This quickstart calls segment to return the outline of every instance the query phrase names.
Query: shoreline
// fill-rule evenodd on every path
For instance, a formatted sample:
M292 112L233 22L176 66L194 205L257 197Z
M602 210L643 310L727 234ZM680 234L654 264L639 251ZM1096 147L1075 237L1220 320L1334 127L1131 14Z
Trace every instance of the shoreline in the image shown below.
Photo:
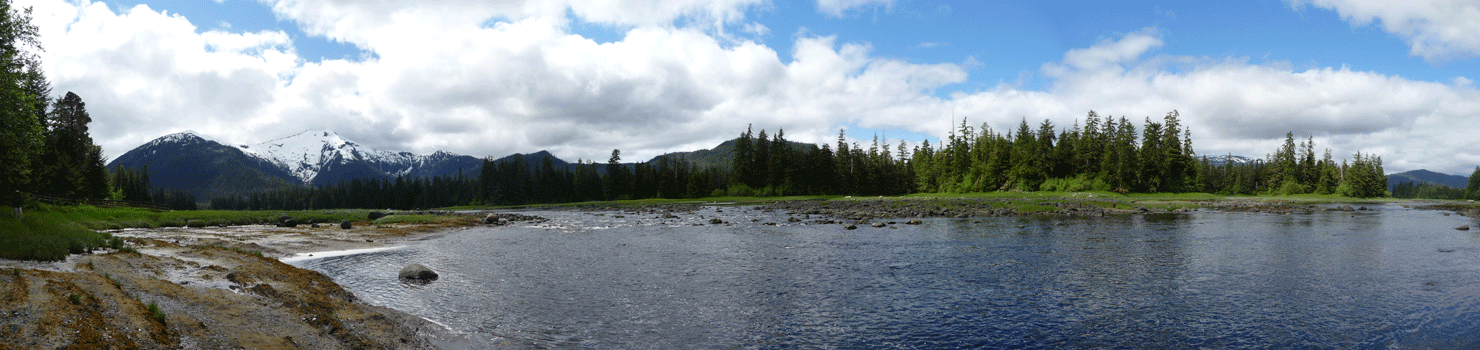
M0 260L0 313L11 316L0 321L0 344L22 348L55 348L69 346L120 346L126 348L293 348L348 349L359 348L428 349L460 339L437 322L382 306L368 304L322 274L290 265L296 255L309 260L327 255L397 249L413 242L468 229L464 226L389 224L341 229L337 226L284 228L262 225L203 228L126 229L110 231L138 253L102 249L86 254L73 254L58 262Z
M501 212L490 224L360 224L348 230L333 226L287 228L265 225L108 230L138 253L101 249L88 254L74 254L55 262L0 260L0 314L16 315L0 321L0 337L9 345L24 348L53 348L71 345L122 344L126 347L241 348L367 348L425 349L462 342L464 337L429 319L381 306L367 304L325 275L289 264L300 261L399 249L418 242L476 227L497 227L503 220L545 222L543 218ZM1124 200L1113 198L1028 198L872 197L842 200L802 200L722 204L697 202L632 205L580 205L533 208L529 210L630 211L654 214L687 211L710 205L754 206L757 210L782 212L820 224L854 225L889 219L1049 215L1092 216L1220 211L1284 215L1322 211L1347 211L1342 202L1302 203L1283 200ZM1401 201L1402 205L1416 209L1448 211L1480 220L1480 209L1469 203L1435 203L1431 201ZM162 318L154 318L148 304L157 304Z

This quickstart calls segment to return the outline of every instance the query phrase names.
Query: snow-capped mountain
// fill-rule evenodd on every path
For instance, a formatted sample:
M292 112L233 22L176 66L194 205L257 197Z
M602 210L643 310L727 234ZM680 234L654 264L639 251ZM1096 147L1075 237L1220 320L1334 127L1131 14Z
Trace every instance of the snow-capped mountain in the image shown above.
M1205 158L1212 166L1221 166L1230 163L1237 165L1252 163L1258 161L1262 161L1262 159L1230 155L1218 155L1214 156L1206 156Z
M352 179L389 179L401 176L412 178L455 175L461 172L469 177L477 175L483 159L439 151L425 156L410 153L379 150L342 138L333 131L311 130L294 135L256 144L227 146L188 131L167 135L151 141L115 159L107 166L148 167L153 186L185 190L196 194L198 200L207 200L215 195L297 185L326 185Z
M389 176L406 176L423 158L407 152L392 152L375 149L344 139L332 131L309 130L298 134L253 145L241 145L235 146L246 154L267 160L274 163L291 174L300 182L306 184L313 184L323 169L356 162L365 162Z

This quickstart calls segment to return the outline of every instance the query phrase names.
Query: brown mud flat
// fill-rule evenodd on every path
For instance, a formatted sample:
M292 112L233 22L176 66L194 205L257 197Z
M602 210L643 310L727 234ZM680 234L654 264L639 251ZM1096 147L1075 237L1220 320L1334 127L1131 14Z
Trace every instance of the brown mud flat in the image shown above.
M360 225L347 231L335 226L286 228L267 226L242 226L222 228L180 228L114 231L138 253L104 250L70 256L61 262L0 261L0 350L51 348L193 349L200 348L299 349L427 349L438 343L458 341L444 327L418 317L387 308L367 304L322 274L283 263L276 258L310 252L385 247L438 235L475 223L471 223Z

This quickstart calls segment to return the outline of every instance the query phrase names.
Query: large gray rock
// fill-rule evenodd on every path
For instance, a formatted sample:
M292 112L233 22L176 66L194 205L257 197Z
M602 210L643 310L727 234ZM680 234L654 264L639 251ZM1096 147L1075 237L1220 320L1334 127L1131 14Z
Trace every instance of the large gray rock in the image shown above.
M1468 225L1462 225L1464 226L1457 227L1454 229L1465 231L1470 230L1471 227Z
M439 277L438 274L425 266L420 264L410 264L400 270L398 277L403 280L423 283L433 281Z

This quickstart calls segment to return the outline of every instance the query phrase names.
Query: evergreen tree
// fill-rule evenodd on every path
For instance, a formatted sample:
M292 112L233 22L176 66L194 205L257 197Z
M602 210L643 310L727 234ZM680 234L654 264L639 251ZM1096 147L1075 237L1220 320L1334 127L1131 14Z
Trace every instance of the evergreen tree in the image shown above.
M36 102L38 97L27 89L27 71L39 66L39 62L32 52L40 49L37 27L31 23L31 9L16 10L9 1L0 1L0 165L0 193L12 193L17 190L32 190L32 182L39 177L34 168L43 145L43 128L37 117L38 113Z
M1472 174L1470 175L1465 197L1472 200L1480 200L1480 166L1477 166Z

